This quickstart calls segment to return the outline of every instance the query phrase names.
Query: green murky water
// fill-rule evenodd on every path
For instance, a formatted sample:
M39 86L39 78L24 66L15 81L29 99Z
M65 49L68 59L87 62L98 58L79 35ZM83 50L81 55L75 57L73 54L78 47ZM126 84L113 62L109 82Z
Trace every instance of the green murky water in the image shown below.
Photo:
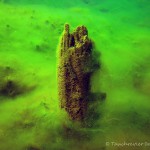
M77 0L73 1L67 0L46 0L40 1L32 0L1 0L0 3L0 150L117 150L146 150L150 149L150 50L150 0ZM102 54L97 58L101 64L101 68L94 73L91 80L91 88L92 92L102 92L106 93L106 99L102 102L98 100L91 105L92 109L95 113L91 118L86 128L82 128L69 120L65 111L60 109L57 94L56 66L57 66L56 52L61 34L65 23L69 23L72 31L79 25L84 25L88 28L89 36L95 43L95 49Z

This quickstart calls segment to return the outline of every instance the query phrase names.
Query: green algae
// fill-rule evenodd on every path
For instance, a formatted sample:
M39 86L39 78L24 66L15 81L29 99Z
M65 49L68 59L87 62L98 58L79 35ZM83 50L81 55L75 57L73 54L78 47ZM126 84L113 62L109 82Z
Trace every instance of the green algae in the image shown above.
M31 149L51 150L70 149L70 146L73 150L82 149L87 149L91 150L96 149L116 149L113 147L105 147L105 142L119 141L142 142L149 141L150 111L150 96L149 92L150 86L150 65L149 60L150 56L149 47L149 34L150 34L148 18L149 11L148 7L149 1L145 0L141 1L130 1L126 0L120 1L115 0L105 1L103 0L98 2L94 1L77 1L76 4L65 1L61 3L59 1L41 2L37 5L29 5L28 1L20 3L17 1L3 1L0 5L0 85L0 89L5 81L8 77L22 86L29 87L35 87L31 91L18 94L14 98L0 94L0 150L14 150ZM59 101L57 97L56 62L56 51L59 38L63 30L63 25L67 22L72 25L71 31L77 26L83 24L88 27L90 37L94 40L95 44L96 50L101 52L101 56L97 58L101 63L101 69L94 74L91 81L92 91L96 93L102 91L107 94L106 102L103 105L97 101L93 104L101 118L97 120L90 120L96 125L91 128L89 122L89 129L81 129L68 120L66 113L59 108ZM138 149L145 149L148 147L135 147ZM65 134L70 132L70 136ZM8 67L12 69L3 69ZM128 147L129 150L134 147Z

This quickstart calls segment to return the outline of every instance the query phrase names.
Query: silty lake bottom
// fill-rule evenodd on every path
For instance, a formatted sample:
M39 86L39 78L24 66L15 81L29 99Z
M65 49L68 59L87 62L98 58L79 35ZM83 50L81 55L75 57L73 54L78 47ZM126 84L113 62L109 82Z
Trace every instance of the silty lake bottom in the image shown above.
M41 1L31 0L1 0L0 3L0 150L124 150L150 150L150 35L150 0L78 0L74 1L64 0L47 0ZM82 127L78 121L72 121L65 110L60 108L60 101L58 97L57 76L57 51L59 48L59 42L66 22L70 25L70 32L73 32L77 26L83 25L87 27L88 31L89 37L94 43L94 51L99 54L95 55L95 59L99 62L100 66L91 76L90 83L92 93L103 93L105 97L97 96L93 96L89 97L90 101L89 110L89 116Z

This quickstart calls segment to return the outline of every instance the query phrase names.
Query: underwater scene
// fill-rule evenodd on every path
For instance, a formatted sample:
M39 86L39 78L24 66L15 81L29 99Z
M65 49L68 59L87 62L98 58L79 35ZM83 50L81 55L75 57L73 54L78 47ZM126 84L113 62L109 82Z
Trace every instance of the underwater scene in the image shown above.
M0 0L0 150L150 150L150 0L63 0Z

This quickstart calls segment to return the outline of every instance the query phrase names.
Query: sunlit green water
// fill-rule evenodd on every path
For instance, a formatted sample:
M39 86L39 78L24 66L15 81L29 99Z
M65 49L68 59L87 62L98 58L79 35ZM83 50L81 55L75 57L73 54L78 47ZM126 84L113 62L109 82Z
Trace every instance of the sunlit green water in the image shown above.
M145 145L135 147L131 146L121 147L123 146L113 146L111 142L131 142L150 143L149 130L150 132L150 73L150 37L149 10L150 4L149 0L103 0L99 1L93 0L59 1L39 1L12 0L4 1L1 0L0 7L0 92L0 150L31 150L35 149L46 150L90 150L133 149L146 150L150 147ZM79 25L84 25L88 28L90 37L95 43L95 49L102 54L98 57L101 64L101 69L94 74L91 80L91 88L92 92L102 92L106 93L106 99L102 104L99 100L93 103L93 110L98 114L99 118L93 116L93 120L89 124L88 128L81 128L76 125L72 125L64 111L59 108L59 101L57 97L56 62L56 52L60 36L63 30L63 27L66 22L70 24L72 31ZM18 94L14 97L3 93L3 88L8 81L13 81L17 85ZM67 128L74 128L70 131L70 135L66 135ZM110 141L110 145L105 144Z

